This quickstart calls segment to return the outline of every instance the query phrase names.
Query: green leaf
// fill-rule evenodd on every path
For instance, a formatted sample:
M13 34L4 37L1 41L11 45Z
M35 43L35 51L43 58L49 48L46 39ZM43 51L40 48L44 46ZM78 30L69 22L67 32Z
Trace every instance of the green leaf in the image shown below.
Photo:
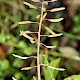
M6 40L6 36L4 30L1 30L0 37L0 43L4 43Z
M80 80L80 75L73 75L71 76L64 79L65 80Z
M73 17L73 21L76 23L80 21L79 19L79 15L77 15Z
M18 58L16 58L13 63L13 66L19 68L22 66L23 62L24 61Z
M55 79L59 71L54 69L50 69L49 67L43 67L45 66L42 67L44 78L45 76L45 80L51 80ZM45 58L40 58L44 60L42 61L44 65L45 63L47 66L51 66L57 68L59 67L60 59L60 58L54 60L49 63L48 61L48 57L46 55L42 57L44 57Z
M2 78L0 78L0 80L5 80Z
M2 60L0 63L0 70L5 70L9 68L9 64L8 60Z
M58 68L59 67L60 59L59 57L58 59L56 59L50 62L50 66L52 66L56 68ZM53 76L55 79L59 71L54 69L52 70L51 70L53 74Z
M20 79L22 77L22 73L18 72L16 73L14 74L16 75L14 75L16 79Z
M16 72L14 75L14 77L18 80L28 80L26 76L22 73L20 72Z
M51 80L52 78L52 73L48 67L44 67L43 65L42 70L43 68L43 72L45 79L46 80ZM44 58L44 64L47 64L48 66L49 63L47 59L47 56L43 56Z
M26 43L24 41L20 41L19 40L18 47L23 48L25 48L26 47Z
M52 80L53 78L52 72L50 68L46 67L43 66L42 69L43 69L43 73L45 78L45 80ZM49 65L49 63L46 55L42 57L44 57L43 61L44 59L43 63L47 65Z

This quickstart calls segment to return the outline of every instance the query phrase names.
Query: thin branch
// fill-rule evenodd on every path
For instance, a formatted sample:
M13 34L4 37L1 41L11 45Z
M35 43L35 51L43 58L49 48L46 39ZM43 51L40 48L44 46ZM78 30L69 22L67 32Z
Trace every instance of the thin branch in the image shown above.
M33 34L34 33L35 34L39 32L35 32L27 31L20 31L20 35L25 34Z
M59 34L51 35L40 35L43 37L47 37L45 36L49 37L53 37L62 36L64 34L60 33Z
M44 1L44 3L47 2L54 2L58 0L52 0L50 1Z
M45 44L41 43L39 44L41 44L47 48L56 48L56 46L46 46Z
M49 67L51 69L55 69L60 71L64 71L66 69L62 68L56 68L52 66L48 66L47 64L41 64L42 66Z
M20 70L29 70L33 68L36 68L38 66L35 66L31 67L25 67Z
M60 11L65 9L65 7L62 7L58 8L54 8L50 10L45 10L51 12L55 12Z
M13 77L12 78L14 80L18 80Z
M21 59L25 59L34 58L38 58L36 56L24 57L14 54L12 54L13 56Z
M20 21L22 22L18 22L18 24L24 24L35 23L35 24L39 22L35 22L27 21Z

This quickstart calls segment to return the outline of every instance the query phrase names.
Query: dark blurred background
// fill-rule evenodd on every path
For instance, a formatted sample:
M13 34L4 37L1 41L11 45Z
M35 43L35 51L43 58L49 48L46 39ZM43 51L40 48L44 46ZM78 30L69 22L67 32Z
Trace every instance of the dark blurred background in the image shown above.
M32 9L31 9L23 4L23 1L29 2L32 4L40 6L40 4L36 3L34 3L30 0L0 0L0 80L12 80L12 76L19 80L33 80L33 77L31 76L37 76L36 69L37 68L32 69L28 71L21 71L21 68L27 66L32 66L36 65L36 59L31 58L31 59L26 60L22 60L18 58L16 58L11 54L16 54L22 56L36 56L36 45L32 44L31 44L29 40L19 35L20 31L24 30L37 31L38 31L38 25L36 24L27 24L19 25L18 22L23 21L28 21L26 20L35 21L40 21L35 17L40 14L40 11ZM49 3L46 7L48 9L61 7L65 7L66 9L63 11L52 13L48 12L48 16L47 14L46 18L57 18L64 17L64 20L58 23L51 23L47 21L44 22L45 26L46 25L55 32L58 33L63 33L63 36L58 37L54 38L50 38L44 37L41 38L41 42L47 45L52 45L52 46L56 45L57 47L54 49L48 49L44 47L41 47L40 52L41 50L41 61L44 62L42 55L44 54L49 56L46 59L48 63L52 66L57 67L62 67L66 69L66 70L62 72L54 70L53 71L54 74L52 75L56 74L55 77L53 76L57 80L79 80L80 79L80 75L78 77L78 79L76 79L73 77L69 79L63 79L68 77L70 76L80 74L80 2L79 0L58 0L58 1L53 3ZM41 70L42 80L50 80L46 78L48 71L47 71L48 69L47 68L45 73L44 69L45 70L44 68L41 68ZM41 34L50 34L44 29L43 28ZM36 38L37 38L37 35L33 34L32 35L30 35Z

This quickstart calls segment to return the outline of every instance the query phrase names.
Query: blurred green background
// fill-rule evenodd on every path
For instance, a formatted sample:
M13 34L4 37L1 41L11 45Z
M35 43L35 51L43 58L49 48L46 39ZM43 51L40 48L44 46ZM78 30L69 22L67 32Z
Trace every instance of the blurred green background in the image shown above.
M29 20L34 21L38 21L36 18L37 15L40 14L40 11L32 9L31 9L23 4L23 0L6 0L0 0L0 80L12 80L12 76L19 80L33 80L33 76L36 76L37 79L37 77L36 68L32 69L28 71L21 71L21 68L24 67L35 66L36 64L36 59L32 58L27 60L22 60L18 58L16 58L11 54L16 54L22 56L36 56L36 50L37 52L36 43L35 45L30 43L30 41L19 35L20 31L24 30L37 31L38 29L38 25L36 24L29 24L19 25L18 22L23 21ZM48 14L46 18L55 18L64 17L64 19L62 22L56 23L52 23L45 21L44 24L45 24L56 33L63 33L64 35L60 37L54 38L41 37L41 42L47 45L52 45L52 46L56 45L58 47L54 49L48 49L44 47L41 47L40 52L40 59L42 63L47 63L45 64L50 65L56 67L62 67L66 69L65 71L61 72L56 70L52 70L48 68L42 67L41 68L41 74L42 80L52 80L52 78L55 78L55 80L79 80L80 78L80 39L80 1L72 0L74 1L66 0L58 0L58 1L54 3L50 3L47 7L47 9L50 9L54 7L59 7L64 6L66 9L63 11L58 12L54 13L49 13L48 11ZM31 2L31 0L24 0L25 1L29 2L35 5L39 5L40 7L40 4ZM43 28L41 34L50 34L45 30ZM33 37L37 38L37 35L32 34ZM44 53L46 56L47 57L42 56ZM73 76L74 75L76 76ZM69 77L70 76L72 77Z

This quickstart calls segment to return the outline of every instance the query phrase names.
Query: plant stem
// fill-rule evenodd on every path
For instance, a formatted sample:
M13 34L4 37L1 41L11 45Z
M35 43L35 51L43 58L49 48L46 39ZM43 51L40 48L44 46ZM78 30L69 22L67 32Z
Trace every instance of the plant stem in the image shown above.
M43 12L43 4L42 2L41 14L41 16L39 26L38 36L38 40L37 53L37 68L38 80L41 80L40 69L40 52L39 54L40 50L40 35L42 22ZM45 0L43 0L43 1L44 1Z

